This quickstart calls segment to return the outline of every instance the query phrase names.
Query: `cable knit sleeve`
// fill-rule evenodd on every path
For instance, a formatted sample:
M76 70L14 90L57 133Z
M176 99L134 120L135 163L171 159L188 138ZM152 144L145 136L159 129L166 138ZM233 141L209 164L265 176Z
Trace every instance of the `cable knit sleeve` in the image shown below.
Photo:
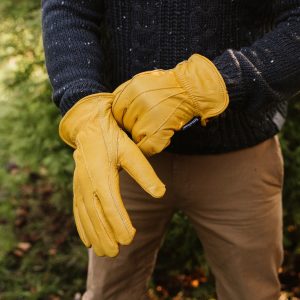
M273 10L278 12L275 18L275 25L272 31L268 32L261 38L248 47L244 47L237 51L229 48L213 61L225 80L232 104L236 104L240 103L247 111L255 112L263 106L270 105L276 101L282 101L288 99L300 91L300 0L294 0L292 1L282 0L280 1L275 1L276 8Z
M83 97L90 94L105 91L102 70L103 54L101 50L100 31L101 22L103 18L103 5L101 0L42 0L42 16L43 38L46 60L47 69L53 89L53 97L54 101L64 115L74 103Z

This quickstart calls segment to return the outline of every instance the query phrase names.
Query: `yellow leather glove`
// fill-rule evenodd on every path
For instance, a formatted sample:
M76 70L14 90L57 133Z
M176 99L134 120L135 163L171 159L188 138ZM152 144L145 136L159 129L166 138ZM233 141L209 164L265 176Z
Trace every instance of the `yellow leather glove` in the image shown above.
M119 86L113 93L115 97L112 108L113 114L119 125L131 133L132 137L144 154L151 155L158 153L168 146L171 138L175 131L179 130L194 117L200 117L202 125L205 125L207 119L219 115L225 110L228 105L229 99L224 80L212 62L206 58L198 54L194 54L186 61L181 62L173 69L148 71L137 74L131 79Z
M108 93L100 93L85 97L73 106L67 113L60 122L59 131L61 137L67 144L76 149L74 153L75 167L73 183L74 197L73 208L77 229L81 239L87 248L92 246L97 256L117 256L119 249L118 244L126 245L131 242L135 234L135 230L123 205L120 194L118 170L122 167L140 184L143 189L154 197L162 197L165 191L165 187L155 173L150 164L134 142L120 129L112 115L111 110L113 95Z

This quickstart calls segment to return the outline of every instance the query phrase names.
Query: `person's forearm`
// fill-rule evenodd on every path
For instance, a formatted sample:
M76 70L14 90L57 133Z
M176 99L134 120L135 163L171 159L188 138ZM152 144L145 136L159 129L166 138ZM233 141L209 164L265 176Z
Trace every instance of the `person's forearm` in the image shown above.
M215 58L214 62L222 75L226 83L230 98L231 104L240 104L245 109L249 111L254 112L266 105L270 105L275 101L281 101L286 100L296 94L300 89L300 0L296 1L279 1L281 8L281 13L276 18L275 28L248 47L243 47L238 51L230 49L226 50L223 54Z
M89 0L85 1L69 0L42 0L42 13L43 35L47 69L51 83L53 87L53 95L54 101L61 111L63 115L80 99L87 95L99 92L106 91L102 77L103 69L102 64L103 56L100 43L100 24L103 12L102 1Z

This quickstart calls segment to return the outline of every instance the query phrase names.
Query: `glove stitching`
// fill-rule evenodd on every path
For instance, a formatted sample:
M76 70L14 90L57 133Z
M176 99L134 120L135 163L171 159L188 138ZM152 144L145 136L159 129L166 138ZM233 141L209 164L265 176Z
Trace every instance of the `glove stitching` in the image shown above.
M152 133L151 136L154 136L166 123L174 113L177 109L178 107L182 105L182 103L183 103L187 100L184 100L180 102L175 108L172 113L170 113L168 117L166 119L160 126L161 127L157 128L157 130ZM139 142L139 147L145 143L145 141L149 139L150 137L147 139L146 139L140 143Z
M87 166L86 159L84 152L85 151L81 151L85 168L89 178L92 184L93 189L94 191L93 190L93 195L95 195L95 189L94 187L95 185L91 175ZM101 222L105 232L108 238L113 242L103 223L101 219L100 218L100 222ZM79 143L78 147L83 148L81 143L79 139L78 140L78 145ZM85 207L86 211L87 211L85 203L85 201L83 201L83 203ZM96 233L99 239L99 237L97 231ZM89 215L88 212L87 214Z
M77 227L78 232L85 245L91 244L83 228L79 213L78 206L77 204L79 192L80 188L79 187L77 171L77 167L75 166L73 182L74 187L73 196L73 207L75 219L75 223ZM76 150L75 150L74 154L74 158L75 160L75 155L77 156L78 156L76 152L76 155L75 152L79 150ZM80 228L81 230L84 234L80 234ZM77 223L77 219L78 219L79 224ZM75 190L75 185L77 187ZM76 214L77 216L78 217L76 219ZM76 190L77 190L76 194L75 191Z
M98 197L97 198L99 199L98 195L95 194L95 184L93 179L91 175L86 161L85 152L79 149L83 149L83 146L78 135L77 134L76 139L77 150L80 151L82 155L84 165L89 178L92 185L93 190L93 195ZM99 214L97 212L97 215L99 220L102 225L102 227L108 238L111 242L111 244L114 244L111 235L113 236L112 232L111 231L109 235L109 231L102 218L99 218ZM81 131L84 132L83 130L87 128L92 121L91 121L93 117L97 118L97 115L101 113L102 112L98 111L95 116L94 116L93 112L92 115L91 113L87 121L82 128ZM89 216L88 211L85 204L85 201L83 201L83 204L85 208L87 215ZM95 233L100 241L101 239L99 236L97 231L95 229ZM96 212L98 211L95 208L95 204L93 203L94 208ZM93 223L89 217L91 223L92 225ZM86 101L88 100L87 98Z
M187 92L183 91L182 92L174 94L171 95L163 99L162 99L148 110L144 115L145 116L149 113L155 108L160 105L164 102L168 100L168 99L173 97L176 96L186 93ZM165 119L163 124L161 124L158 130L169 120L172 114L174 114L174 113L178 107L182 105L185 101L186 100L182 101L173 109L172 113L170 113L167 118L168 119ZM157 132L157 128L155 131L149 134L150 135L151 135Z
M132 81L132 79L130 80L128 80L126 85L125 83L123 89L116 94L114 95L116 96L113 102L112 103L111 111L113 112L115 107L116 104L117 106L117 101L118 103L119 99L124 91L127 87ZM124 124L123 123L119 124L124 128ZM120 121L123 122L123 119Z
M187 99L192 101L192 106L195 108L196 114L202 118L203 117L198 103L199 99L198 99L193 95L192 90L193 90L190 85L188 81L185 79L184 75L174 71L175 77L184 90L186 91L190 99Z
M130 106L134 104L133 103L136 99L144 94L154 91L157 91L157 89L153 88L153 89L141 92L141 93L137 95L133 98L132 97L131 102L127 103L127 108L125 113L124 111L122 118L122 127L125 128L123 119L124 119L126 112L129 112L128 111ZM161 88L158 90L171 89L175 89L175 88L177 89L182 87L171 87ZM174 96L178 95L176 94L172 95Z
M133 79L144 76L145 75L156 73L161 73L166 71L168 70L162 69L156 69L154 70L149 70L138 73L134 75L132 79Z
M95 192L94 194L93 201L92 201L94 209L98 217L103 225L104 230L106 231L110 231L111 235L114 236L112 229L111 229L108 221L105 217L104 211L100 201L99 198ZM103 218L99 213L95 203L97 201L101 208L103 213ZM116 243L108 235L109 239L110 243L111 241L111 245L115 250L116 246ZM104 225L106 222L107 226Z
M78 208L76 203L74 203L74 215L78 217L76 218L75 216L75 223L77 227L79 235L85 245L86 246L90 244L89 240L88 242L87 240L85 232L83 228L81 220L79 215ZM76 202L76 200L73 201Z
M88 217L87 219L88 219L90 227L92 228L94 233L96 236L97 240L101 241L101 239L98 234L99 233L95 230L95 226L94 226L92 221L88 213L88 212L85 201L82 201L84 211ZM105 253L104 252L104 249L102 247L101 252ZM95 246L96 242L93 246L93 243L92 242L92 247ZM101 220L100 221L101 223Z
M96 236L97 240L101 240L97 232L94 228L93 223L88 213L88 210L87 210L85 201L81 201L83 207L81 208L83 209L79 210L86 214L87 218L87 220L89 223L89 224L93 231L95 236ZM91 246L93 246L93 243L90 243ZM80 183L78 181L78 183L80 187ZM103 253L103 248L102 251Z
M142 92L133 98L131 102L129 103L128 107L139 97L144 94L155 91L165 90L172 89L177 89L181 88L182 90L182 87L174 86L176 87L165 87L157 89L158 88L149 89L145 91Z
M109 181L108 179L109 185L109 189L111 197L113 200L116 210L119 214L127 232L130 236L130 233L128 225L131 227L130 224L128 224L126 217L123 215L122 210L119 209L118 200L117 202L114 196L113 198L111 183L110 176L111 176L109 172L108 177L109 175ZM103 138L103 141L105 146L108 159L110 165L112 165L112 163L110 158L108 155L108 146L105 138ZM106 137L105 136L103 133L104 129L103 129L101 121L100 120L100 125L99 127L101 134L100 136ZM100 112L100 108L99 106L99 110ZM117 163L114 164L117 165ZM118 138L117 141L118 143ZM121 130L120 128L119 130Z

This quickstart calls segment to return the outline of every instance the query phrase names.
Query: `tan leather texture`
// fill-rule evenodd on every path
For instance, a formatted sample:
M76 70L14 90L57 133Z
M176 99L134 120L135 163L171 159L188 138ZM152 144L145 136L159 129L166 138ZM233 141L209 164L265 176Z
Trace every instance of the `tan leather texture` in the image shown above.
M137 74L131 79L119 86L113 93L115 97L112 108L113 114L119 125L126 130L131 133L133 139L138 145L145 155L152 155L160 152L169 145L171 137L173 136L174 132L179 130L194 117L200 117L202 125L206 124L207 119L214 117L222 113L227 107L229 102L229 98L224 80L217 69L211 61L204 57L198 54L194 54L186 61L181 62L173 69L148 71Z
M74 196L73 208L77 229L81 239L86 247L92 247L98 256L106 256L115 257L119 251L119 244L124 245L130 244L135 234L135 229L130 220L121 198L119 186L119 171L122 167L149 194L157 198L162 197L165 192L165 187L147 160L134 142L120 129L111 112L111 107L113 100L113 95L108 93L101 93L88 96L78 102L69 110L60 123L59 132L62 139L69 145L75 148L74 154L75 166L73 185Z

